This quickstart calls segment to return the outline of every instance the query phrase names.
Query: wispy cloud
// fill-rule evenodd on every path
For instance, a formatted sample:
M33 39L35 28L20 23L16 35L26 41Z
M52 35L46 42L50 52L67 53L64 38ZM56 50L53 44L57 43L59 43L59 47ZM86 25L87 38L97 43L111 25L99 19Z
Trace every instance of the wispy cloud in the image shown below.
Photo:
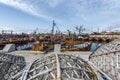
M75 12L74 13L73 17L69 17L71 18L70 20L74 19L72 20L78 19L76 20L80 19L82 21L86 22L90 22L95 23L93 22L95 21L99 21L99 23L103 21L104 21L108 22L105 20L109 19L107 20L112 20L114 17L120 15L118 14L120 11L120 0L68 0L70 1L66 3L66 6L71 9L71 12ZM94 21L91 21L91 19L94 20Z
M38 9L38 5L36 8L33 4L32 6L32 3L27 3L23 0L0 0L0 3L2 3L13 7L21 10L29 14L39 17L49 20L51 20L55 19L59 21L60 23L60 20L51 16L44 15L44 12L40 11L40 9Z
M0 26L0 30L15 30L13 29L15 28L11 27Z
M46 0L45 2L51 7L53 8L59 5L65 1L63 0Z
M64 5L65 9L64 12L71 13L75 14L71 16L74 16L70 18L73 18L76 16L77 17L82 17L83 19L83 15L90 16L92 15L89 15L89 12L95 14L93 13L97 13L102 14L102 17L104 13L106 17L106 14L111 15L112 13L115 14L115 10L120 9L120 0L71 0L67 1L63 0L30 0L32 1L26 0L0 0L0 2L10 6L14 7L30 14L36 16L44 18L48 20L50 20L54 19L60 22L62 20L60 20L52 15L50 14L55 14L49 11L51 10L47 10L46 7L56 8L56 7L60 5L62 8ZM34 4L31 2L37 2L40 4L38 5L39 4ZM43 6L41 8L41 5L45 5ZM58 10L62 11L59 9L58 9ZM45 13L44 11L45 8ZM53 9L52 11L54 11ZM113 11L114 9L114 13ZM44 4L45 3L47 4ZM45 14L46 13L48 14ZM48 15L49 14L51 15Z
M32 5L28 4L27 4L20 0L0 0L0 2L5 4L16 8L28 13L33 15L43 17L43 18L47 16L41 14L37 12L36 7L35 9Z
M120 11L120 0L0 0L0 4L1 3L14 7L23 11L29 14L42 18L52 21L50 20L54 20L53 19L57 21L57 22L61 22L65 24L87 24L91 26L92 25L98 24L111 23L113 21L118 21L118 23L120 19L115 19L116 17L120 17L119 15Z

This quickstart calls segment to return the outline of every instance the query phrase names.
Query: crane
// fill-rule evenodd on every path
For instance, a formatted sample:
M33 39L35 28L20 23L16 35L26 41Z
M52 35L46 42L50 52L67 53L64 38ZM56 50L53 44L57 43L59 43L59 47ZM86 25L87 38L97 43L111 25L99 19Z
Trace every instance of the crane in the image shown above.
M13 32L13 30L2 30L2 34L3 34L6 33L4 34L8 33L12 34Z
M33 31L33 35L37 35L36 34L38 30L38 28L37 28Z
M51 33L53 35L55 30L55 26L57 28L58 32L61 32L59 28L57 26L54 20L53 19L53 23ZM56 32L57 32L57 31L56 30Z
M51 32L52 36L54 33L54 29L56 25L55 21L53 19L53 24Z
M79 32L79 36L84 30L85 32L85 27L84 29L82 24L81 26L76 26L75 29Z

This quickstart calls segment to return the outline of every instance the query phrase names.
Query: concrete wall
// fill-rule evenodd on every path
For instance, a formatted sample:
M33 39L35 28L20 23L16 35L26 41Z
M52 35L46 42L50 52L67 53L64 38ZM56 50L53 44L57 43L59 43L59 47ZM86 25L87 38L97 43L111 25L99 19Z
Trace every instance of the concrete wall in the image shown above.
M55 44L54 47L54 52L60 52L61 48L61 45L59 44Z
M4 48L3 49L4 52L10 52L15 50L15 44L6 44Z

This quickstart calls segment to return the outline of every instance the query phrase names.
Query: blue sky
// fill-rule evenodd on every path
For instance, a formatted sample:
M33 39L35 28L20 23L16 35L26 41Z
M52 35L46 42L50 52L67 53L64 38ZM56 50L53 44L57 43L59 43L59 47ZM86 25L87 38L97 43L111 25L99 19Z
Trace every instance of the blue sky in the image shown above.
M0 27L1 29L18 31L21 32L32 32L36 28L38 27L40 32L48 32L51 30L52 24L52 20L55 20L57 24L57 25L62 31L66 31L68 29L74 31L74 26L77 26L84 25L85 28L89 31L93 30L96 31L97 31L98 26L100 30L108 30L108 27L112 27L113 30L116 25L119 27L120 19L120 0L0 0Z

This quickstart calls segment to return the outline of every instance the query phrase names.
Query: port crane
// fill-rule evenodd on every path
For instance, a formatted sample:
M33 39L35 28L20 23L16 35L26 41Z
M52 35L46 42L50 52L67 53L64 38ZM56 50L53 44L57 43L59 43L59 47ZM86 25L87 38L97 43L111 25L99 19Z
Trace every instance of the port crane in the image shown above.
M55 27L56 27L57 30L55 31L58 32L58 33L61 32L60 30L53 19L53 25L52 26L51 34L54 35ZM58 30L58 31L57 31Z
M80 35L84 30L85 32L85 27L84 29L83 25L79 26L76 26L75 28L77 32L78 30L78 35Z
M33 35L37 35L36 34L39 28L38 27L33 31Z
M13 34L13 30L2 30L1 33L3 34L7 34L8 33Z

